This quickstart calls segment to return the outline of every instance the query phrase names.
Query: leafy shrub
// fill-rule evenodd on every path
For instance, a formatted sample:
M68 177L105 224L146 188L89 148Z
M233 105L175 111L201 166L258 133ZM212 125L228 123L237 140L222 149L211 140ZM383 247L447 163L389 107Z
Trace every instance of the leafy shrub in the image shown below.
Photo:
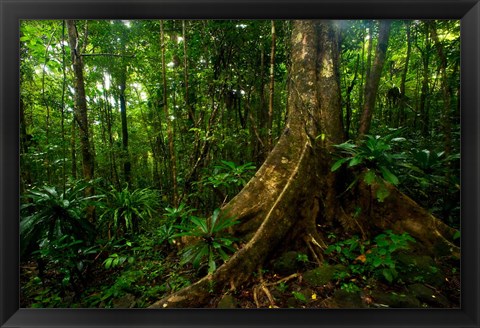
M389 193L383 182L384 180L394 185L399 185L399 178L392 172L399 162L404 159L404 154L392 154L392 143L401 142L407 140L397 136L401 130L398 130L383 137L377 136L365 135L364 139L357 145L351 141L349 141L333 146L338 149L340 155L344 156L335 162L331 168L332 172L337 170L344 164L348 164L348 167L361 166L368 169L363 176L363 180L369 185L375 183L379 185L376 194L377 199L381 202L387 197ZM349 188L357 181L356 179Z
M233 162L221 160L219 165L215 165L212 174L207 176L202 179L201 183L206 186L210 186L216 189L224 190L227 195L232 196L238 192L240 188L246 184L252 176L256 167L250 162L241 165L237 165Z
M448 224L457 227L459 226L460 212L460 191L459 166L460 154L453 154L447 157L443 151L438 152L430 149L420 149L412 148L409 153L407 160L402 166L405 179L405 192L412 197L424 207L428 208L434 215L439 217Z
M191 217L191 225L177 227L183 232L176 235L174 237L188 236L195 240L193 243L185 247L181 252L182 259L180 264L192 263L194 268L199 268L203 263L208 263L208 272L211 273L215 271L217 266L216 261L220 260L227 261L229 257L228 252L236 252L232 245L235 239L229 236L225 232L226 229L238 223L232 218L219 218L220 210L216 209L210 218L205 218Z
M358 237L354 237L331 245L325 251L326 254L336 254L336 258L342 263L347 265L350 272L342 277L337 276L337 278L347 278L353 275L363 275L379 277L383 278L391 283L397 278L398 274L396 268L397 262L393 256L396 251L404 249L409 249L409 244L416 241L407 232L399 235L395 234L390 230L386 230L385 232L376 236L373 241L360 241Z
M41 248L47 247L64 236L69 235L75 240L84 242L91 241L95 234L95 230L93 225L85 219L85 211L87 206L95 204L92 200L101 196L84 197L84 191L89 185L84 182L78 181L67 187L64 192L58 191L55 187L46 185L42 187L33 189L26 193L22 198L26 200L21 206L21 219L20 224L21 246L21 256L29 256L32 252Z
M127 232L138 232L140 228L140 223L145 222L152 218L155 213L158 206L160 197L157 191L148 188L142 189L138 189L131 191L126 187L120 191L114 188L110 191L106 193L106 203L101 204L102 213L100 217L101 221L108 226L108 230L112 229L117 236L120 236Z
M191 213L195 211L195 209L191 208L187 205L185 203L181 203L178 207L169 207L165 208L165 210L164 217L167 223L171 226L171 224L177 224L184 225L187 223Z
M126 262L130 264L132 264L135 260L135 258L131 256L127 256L119 255L118 253L114 253L109 255L109 256L103 263L106 269L114 268L121 265Z
M57 265L58 272L62 274L62 286L71 285L75 289L77 281L83 280L82 273L88 261L89 255L96 252L96 247L91 245L95 235L95 228L85 217L85 210L87 206L95 204L92 200L101 196L84 197L84 190L90 185L80 181L66 188L64 192L60 192L53 185L32 189L21 198L31 201L21 205L20 233L21 237L21 255L23 259L32 256L42 263L52 263Z

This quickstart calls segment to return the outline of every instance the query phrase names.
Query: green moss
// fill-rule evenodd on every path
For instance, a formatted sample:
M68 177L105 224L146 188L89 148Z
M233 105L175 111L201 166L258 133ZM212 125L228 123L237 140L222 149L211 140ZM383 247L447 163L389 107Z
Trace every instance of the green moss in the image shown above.
M237 302L235 298L231 295L226 295L222 297L217 306L217 308L222 308L226 309L233 308L237 308Z
M303 274L303 278L306 283L311 286L314 287L322 286L333 280L334 273L339 270L335 266L325 265L324 266L311 270L307 271Z

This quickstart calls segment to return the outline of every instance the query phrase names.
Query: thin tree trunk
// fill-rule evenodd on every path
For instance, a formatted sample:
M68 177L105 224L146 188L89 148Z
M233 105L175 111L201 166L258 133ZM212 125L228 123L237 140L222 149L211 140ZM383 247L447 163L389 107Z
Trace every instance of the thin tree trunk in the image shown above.
M263 141L261 145L256 143L256 154L257 164L259 164L264 161L267 155L267 139L265 135L265 131L267 130L267 119L265 113L265 83L264 79L265 71L265 49L262 43L260 46L260 74L259 78L260 82L259 91L259 104L257 112L258 124Z
M77 170L76 149L76 122L74 118L72 118L71 129L70 148L71 146L71 163L72 161L71 168L71 173L73 180L77 179Z
M178 194L177 177L176 158L174 144L174 136L172 120L170 116L168 105L167 86L166 74L165 53L165 41L164 34L163 21L160 21L161 54L162 68L163 90L163 102L165 117L167 124L167 133L169 148L170 165L171 169L172 193L172 202L175 207L178 206Z
M354 76L351 81L347 88L346 93L346 97L345 104L346 108L345 125L345 139L349 140L350 136L350 132L351 120L352 113L351 94L354 88L357 81L358 70L360 58L360 56L358 53L357 57L354 72Z
M187 110L189 118L193 127L196 127L195 114L194 109L191 105L189 99L189 88L188 67L188 63L187 42L186 31L185 20L182 20L182 34L183 40L184 62L184 73L185 93L185 97L184 95L185 106Z
M411 42L410 21L406 21L405 24L406 29L407 45L407 49L404 66L401 78L400 89L400 104L397 123L399 126L405 123L406 119L405 109L406 105L406 80L408 71L411 52Z
M429 70L430 54L431 46L428 28L428 26L425 26L425 49L421 49L417 44L415 44L417 48L421 54L421 58L423 67L422 72L422 78L420 99L419 108L421 124L421 130L423 135L427 136L429 132L429 108L428 104L429 84Z
M270 72L269 95L269 106L268 110L267 131L267 151L271 151L273 144L273 134L272 130L273 122L274 93L274 78L275 56L276 40L275 21L271 20L271 41L270 64Z
M368 133L370 128L371 122L373 115L378 88L379 83L385 59L386 55L391 24L391 21L385 20L380 21L380 28L377 47L375 53L375 59L370 74L367 79L365 89L365 100L363 108L362 116L360 121L359 134L360 137Z
M30 143L31 136L27 134L27 130L25 117L23 97L20 97L20 118L19 116L20 122L20 155L24 155L28 154ZM31 187L32 183L31 171L26 162L23 162L22 165L26 164L26 167L22 166L21 175L21 185L20 183L21 191L21 195L26 189Z
M451 92L448 81L447 64L447 60L443 46L439 40L437 33L436 21L430 21L430 31L437 53L440 63L441 83L443 99L443 114L442 112L443 120L444 146L446 158L451 154L452 144L451 136L451 125L450 121L451 117Z
M65 128L65 97L67 78L66 73L65 50L65 46L64 42L65 38L65 21L62 20L62 70L63 76L62 85L61 108L61 127L62 149L62 182L63 190L65 193L66 185L66 160L67 156L66 151Z
M126 66L121 74L122 74L120 85L120 97L119 95L121 114L122 137L123 157L123 163L124 179L128 186L131 182L131 164L129 155L128 144L128 127L127 123L126 102L125 94L126 84Z
M75 81L74 85L75 93L75 104L74 117L80 129L80 140L82 151L82 168L83 178L87 181L93 180L94 175L94 161L89 139L89 128L87 112L87 107L83 71L83 61L78 48L78 35L74 20L67 20L68 33ZM86 195L91 196L94 190L90 187L86 189Z
M358 90L358 99L357 108L359 109L358 111L360 114L363 107L364 87L364 81L366 76L365 71L366 73L365 64L365 36L366 35L362 34L362 52L361 56L360 77L360 82Z
M48 54L49 49L55 34L57 28L55 28L50 37L45 49L45 53L43 66L42 73L42 99L46 109L45 126L45 131L47 150L46 148L44 164L45 164L47 175L47 181L50 185L51 181L51 172L50 153L50 149L49 145L50 139L50 108L46 93L45 85L46 69L47 63L49 59Z
M442 123L444 138L444 143L445 157L448 158L452 151L451 103L451 96L452 98L450 87L448 81L447 64L447 60L443 46L438 37L436 23L435 21L431 21L429 25L430 31L437 53L440 63L439 67L441 75L441 84L443 100ZM450 169L451 163L447 163L449 168L445 171L445 178L448 183L451 179L451 171ZM443 217L449 217L449 209L445 206L443 210ZM445 199L447 199L449 190L448 186L445 186L443 191Z
M373 43L373 33L374 21L370 20L372 21L369 21L368 35L369 36L368 40L367 59L365 73L365 75L367 82L370 77L372 61ZM364 89L364 94L366 93Z

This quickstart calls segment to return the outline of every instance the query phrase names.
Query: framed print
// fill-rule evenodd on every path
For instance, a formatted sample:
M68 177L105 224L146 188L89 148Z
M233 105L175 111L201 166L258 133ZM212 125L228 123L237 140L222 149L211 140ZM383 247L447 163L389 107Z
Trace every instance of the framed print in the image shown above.
M374 1L192 1L1 1L1 108L0 188L1 230L0 322L2 327L69 326L93 327L114 326L163 327L230 326L235 327L298 326L313 327L408 326L478 327L479 290L478 197L480 4L474 0Z

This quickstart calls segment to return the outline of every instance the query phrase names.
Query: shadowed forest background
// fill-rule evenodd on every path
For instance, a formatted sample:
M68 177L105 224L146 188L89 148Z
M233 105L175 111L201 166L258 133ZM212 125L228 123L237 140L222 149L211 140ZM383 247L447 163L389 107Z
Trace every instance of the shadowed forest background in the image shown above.
M460 307L460 22L448 20L342 21L221 21L141 20L121 21L22 21L20 28L20 73L21 307L89 307L112 308L150 307L271 308L409 308Z

